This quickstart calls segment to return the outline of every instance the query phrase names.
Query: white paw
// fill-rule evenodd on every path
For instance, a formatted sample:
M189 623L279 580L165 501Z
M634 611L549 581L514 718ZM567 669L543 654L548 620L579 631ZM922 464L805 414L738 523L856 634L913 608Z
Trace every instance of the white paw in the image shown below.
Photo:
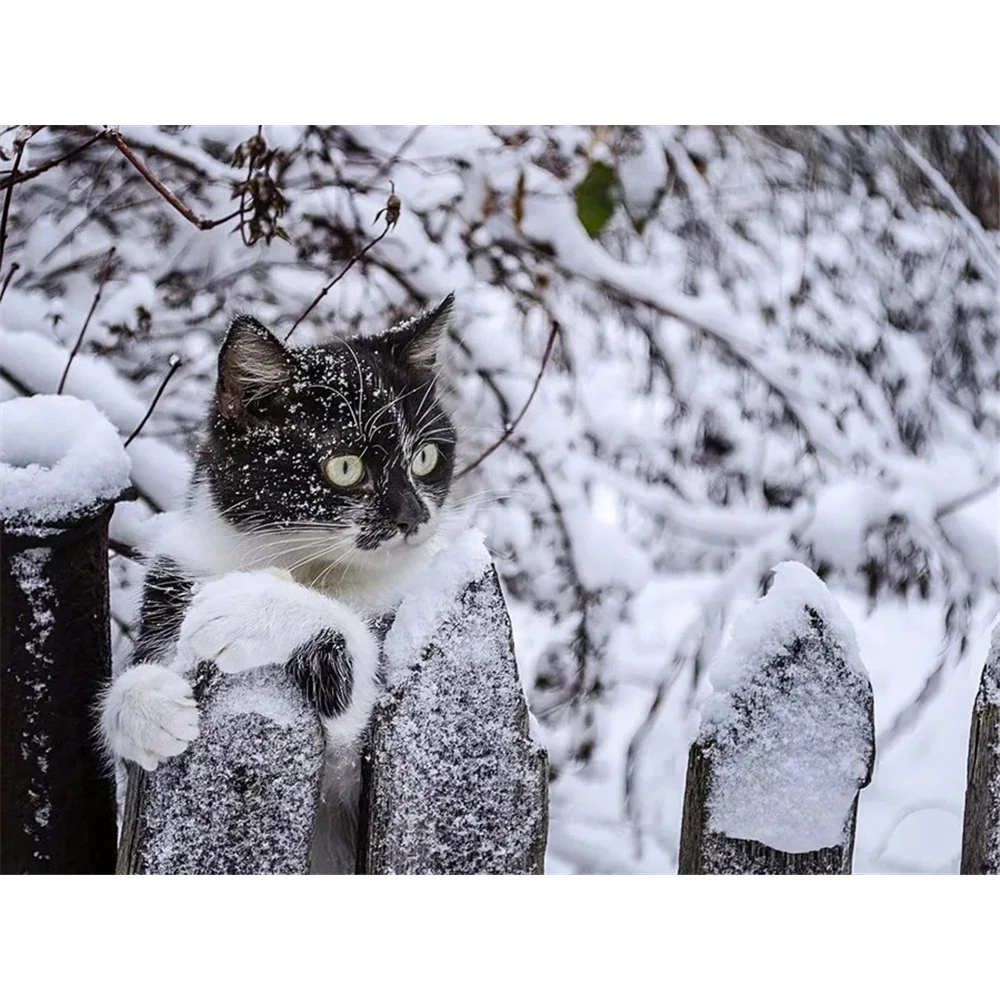
M153 663L142 663L126 671L115 680L104 697L101 715L101 730L106 745L114 755L136 762L147 771L152 771L165 760L182 752L198 734L198 711L190 684L178 673Z
M273 664L283 664L296 648L324 628L336 627L337 604L271 570L232 573L204 585L195 594L180 630L178 653L187 661L212 660L221 672L233 673Z

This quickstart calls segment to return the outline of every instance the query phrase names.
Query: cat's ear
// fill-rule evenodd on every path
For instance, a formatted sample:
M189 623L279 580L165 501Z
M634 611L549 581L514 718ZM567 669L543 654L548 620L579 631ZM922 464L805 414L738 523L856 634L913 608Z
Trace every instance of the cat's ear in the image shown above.
M438 350L447 330L455 295L451 292L439 305L386 331L381 336L392 358L402 366L432 372L436 366Z
M231 323L219 354L216 405L220 414L228 419L242 421L252 414L267 397L289 381L293 373L293 365L288 351L264 326L248 316L237 316Z

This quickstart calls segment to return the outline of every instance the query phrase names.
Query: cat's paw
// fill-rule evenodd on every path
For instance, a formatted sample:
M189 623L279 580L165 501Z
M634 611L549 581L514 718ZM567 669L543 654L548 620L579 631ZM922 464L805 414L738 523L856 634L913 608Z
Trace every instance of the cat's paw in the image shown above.
M285 663L294 650L320 630L336 626L336 605L328 599L292 581L287 575L268 570L231 573L204 585L196 592L181 627L178 647L179 655L191 661L210 660L224 673L233 673L268 665Z
M180 674L154 663L142 663L126 671L115 680L104 696L101 712L101 733L105 744L113 755L135 762L148 771L153 771L163 761L180 753L199 735L197 707L190 684Z

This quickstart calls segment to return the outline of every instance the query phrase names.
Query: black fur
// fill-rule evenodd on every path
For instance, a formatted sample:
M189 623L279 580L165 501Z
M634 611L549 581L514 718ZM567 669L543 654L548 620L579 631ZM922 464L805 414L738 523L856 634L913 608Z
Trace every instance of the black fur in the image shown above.
M286 670L310 703L323 718L333 718L344 712L350 704L353 687L353 667L343 636L332 630L324 630L294 650L286 665Z
M176 566L169 560L160 558L151 564L146 575L140 614L139 633L132 656L133 663L161 660L164 653L177 639L182 621L190 601L192 584L178 572Z

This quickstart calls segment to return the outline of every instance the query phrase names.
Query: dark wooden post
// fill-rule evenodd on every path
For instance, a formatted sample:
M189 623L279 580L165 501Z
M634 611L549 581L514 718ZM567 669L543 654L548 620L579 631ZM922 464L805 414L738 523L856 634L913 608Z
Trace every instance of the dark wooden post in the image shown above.
M111 678L108 558L108 524L115 500L128 485L128 463L115 432L91 405L65 396L6 402L2 409L4 493L0 567L0 790L0 869L5 874L97 874L114 872L116 835L114 782L95 736L95 707L100 690ZM107 447L89 467L78 436L96 433ZM47 425L44 443L37 443L35 421L67 420L60 437ZM78 459L85 467L68 469ZM103 489L89 489L97 481Z
M319 719L295 686L279 669L262 668L235 675L221 675L212 665L201 664L194 686L200 712L200 735L182 754L163 763L151 775L129 764L129 782L117 871L121 874L307 874L310 869L310 846L319 799L324 742Z
M515 663L510 622L496 573L479 541L481 558L449 601L429 609L420 594L404 602L384 644L389 691L376 710L362 806L362 830L359 871L366 874L469 873L542 873L547 833L547 757L529 734L529 719ZM408 630L419 621L424 637L416 642Z
M994 630L973 710L970 735L961 864L961 874L1000 874L1000 623Z
M700 731L690 751L684 800L679 869L681 874L846 874L851 872L858 790L869 783L874 762L873 700L871 686L858 656L852 630L823 584L804 565L785 562L776 568L773 587L737 624L732 641L711 671L715 692L705 705Z

